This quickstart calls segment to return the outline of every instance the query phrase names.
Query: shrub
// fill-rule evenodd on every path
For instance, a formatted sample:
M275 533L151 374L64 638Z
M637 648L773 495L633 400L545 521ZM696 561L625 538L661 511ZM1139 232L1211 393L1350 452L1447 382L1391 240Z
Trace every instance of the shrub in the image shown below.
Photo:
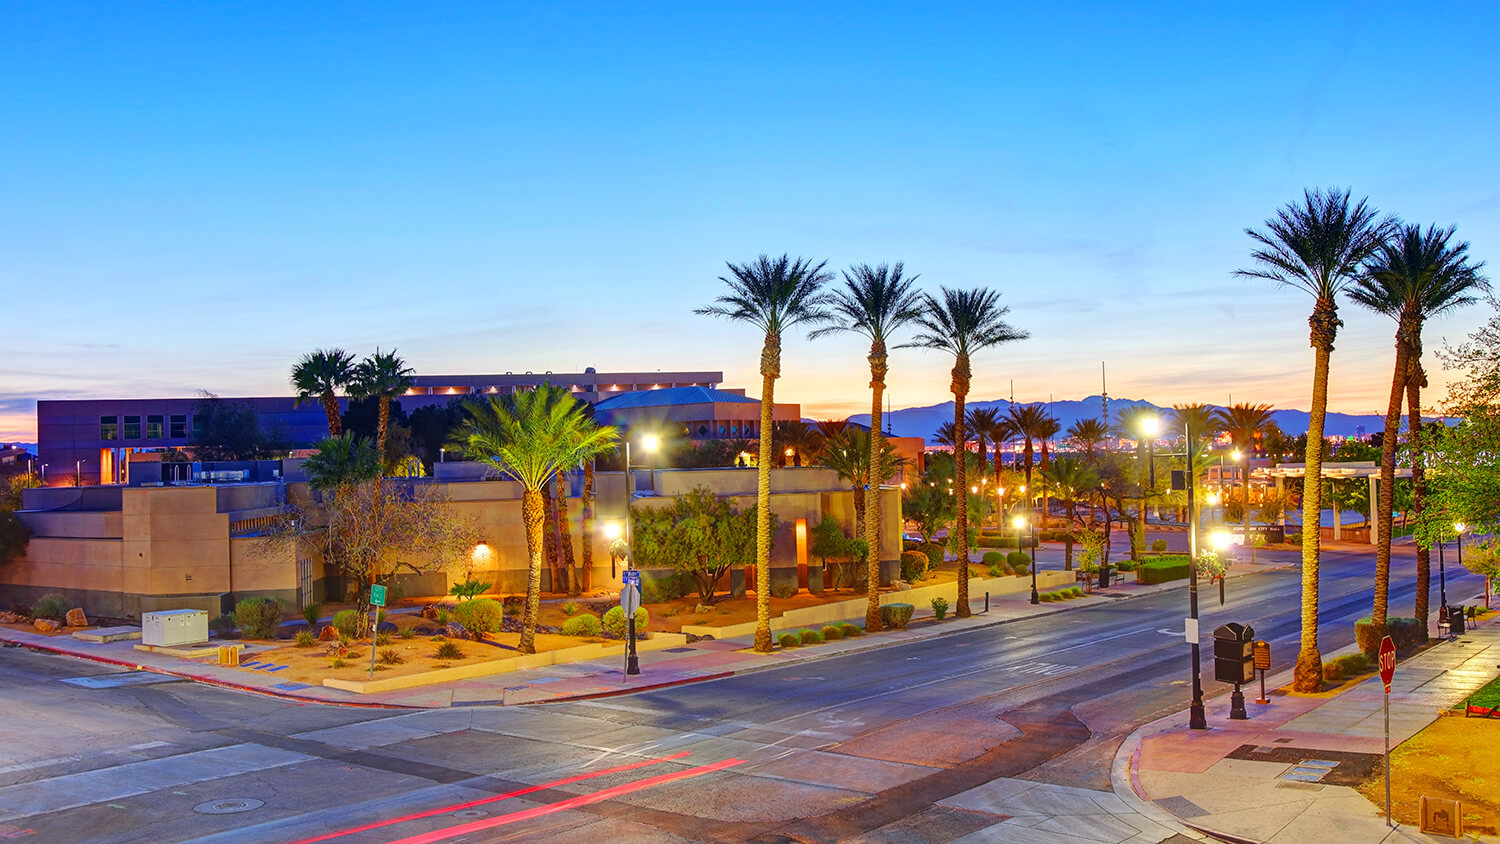
M435 652L436 658L444 660L458 660L463 659L465 655L455 642L445 640L439 644Z
M1025 552L1017 550L1006 555L1007 565L1014 570L1025 571L1032 559Z
M335 669L345 668L348 663L341 657L335 656L330 661L330 668Z
M903 539L902 546L902 551L915 551L920 547L921 543L916 540Z
M1345 677L1351 677L1368 671L1373 661L1361 653L1354 653L1336 658L1333 662L1339 665Z
M914 611L914 605L903 603L890 603L882 606L880 611L883 625L890 628L901 629L907 625Z
M361 615L353 610L341 610L333 616L332 625L337 632L347 638L353 638L358 628Z
M321 612L321 606L316 603L308 603L302 610L301 616L306 623L316 630Z
M401 629L398 633L399 638L404 640L414 638L416 634L416 630L415 627L407 627Z
M801 646L801 638L795 633L788 632L781 634L778 638L778 642L783 649Z
M1134 570L1135 566L1133 562L1127 558L1119 561L1110 563L1111 567L1120 572L1130 572Z
M295 643L297 647L312 647L316 642L316 636L309 630L302 630L297 632L295 639Z
M1343 678L1342 666L1336 662L1323 663L1322 669L1323 673L1323 678L1325 682L1341 682Z
M492 587L492 583L471 580L466 581L452 585L449 592L452 596L458 597L461 601L472 600Z
M616 638L624 638L627 633L627 625L623 609L616 605L606 612L602 619L602 629L607 633ZM645 607L639 607L635 614L635 629L638 636L645 631L649 618L649 614Z
M1186 555L1177 555L1164 557L1150 558L1143 560L1137 570L1138 579L1141 583L1152 584L1164 583L1172 580L1185 579L1190 576L1190 561Z
M1160 554L1163 553L1167 550L1168 544L1165 539L1155 539L1150 544L1150 548L1152 552Z
M696 592L696 584L691 573L683 571L674 572L664 577L658 578L643 570L642 574L641 591L642 603L658 603L677 599Z
M1073 586L1068 591L1072 597L1083 597L1084 593L1083 588L1079 586Z
M492 599L471 599L458 604L450 611L454 621L463 627L473 639L480 640L485 635L499 630L503 619L502 605Z
M283 617L283 605L279 599L271 598L249 598L236 603L234 615L237 626L251 639L268 639L274 637Z
M399 652L392 648L383 648L378 653L378 662L385 665L393 665L405 663L405 658Z
M807 645L822 643L823 638L820 632L812 629L803 629L797 632L802 644Z
M988 570L989 577L996 578L1001 577L1008 573L1008 570L1004 568L1003 564L990 564Z
M1039 594L1039 601L1043 603L1050 603L1055 601L1055 596L1049 592L1043 592Z
M863 628L851 623L840 623L839 628L845 638L857 637L863 634Z
M212 633L221 638L226 637L237 629L233 615L228 614L222 614L209 621L209 627Z
M67 601L61 594L50 593L39 599L32 608L32 614L34 618L46 618L56 620L62 620L66 614L69 608Z
M376 646L381 647L388 646L391 640L389 633L377 633L374 640Z
M936 597L931 600L931 605L936 619L940 621L946 617L949 608L949 604L944 597Z
M834 625L827 625L822 628L821 633L824 640L831 641L841 640L845 636L840 626Z
M573 616L579 611L579 604L574 601L566 601L561 607L562 612L569 617Z
M906 551L901 554L900 563L901 579L909 583L916 582L924 578L930 562L925 554L915 551Z
M977 548L1016 548L1016 541L1014 537L1006 537L986 535L980 535L975 544Z
M451 620L451 614L447 608L439 607L436 612L436 620L439 625L445 627Z
M1388 632L1392 639L1395 646L1399 649L1406 648L1426 640L1427 632L1425 628L1417 619L1408 617L1388 617L1387 622Z
M918 549L929 558L929 564L928 569L931 570L940 567L944 560L944 553L943 546L938 543L929 543Z
M1030 563L1030 559L1024 559L1010 564L1010 569L1013 574L1018 577L1024 577L1029 573Z
M597 616L586 613L572 617L566 620L561 627L561 634L569 636L596 636L600 633L601 625Z
M781 599L791 598L798 593L798 587L795 582L786 581L772 585L771 596Z
M999 551L986 551L982 557L982 564L992 570L996 567L1004 567L1006 560L1006 555Z
M1381 638L1379 632L1374 625L1372 618L1367 616L1356 620L1355 625L1355 641L1362 653L1371 657L1377 657Z

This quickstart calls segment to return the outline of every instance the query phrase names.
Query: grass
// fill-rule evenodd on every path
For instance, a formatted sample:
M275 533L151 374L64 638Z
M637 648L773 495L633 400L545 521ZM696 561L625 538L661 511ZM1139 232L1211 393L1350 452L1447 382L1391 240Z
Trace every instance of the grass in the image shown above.
M1479 690L1466 702L1470 705L1492 709L1500 706L1500 677L1497 677Z

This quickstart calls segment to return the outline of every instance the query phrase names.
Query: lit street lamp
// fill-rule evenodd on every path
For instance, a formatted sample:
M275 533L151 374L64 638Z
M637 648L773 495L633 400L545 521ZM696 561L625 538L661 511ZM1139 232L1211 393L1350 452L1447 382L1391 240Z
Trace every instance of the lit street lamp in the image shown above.
M1030 604L1040 604L1036 574L1037 569L1036 552L1036 541L1035 532L1031 532L1032 540L1032 557L1030 566L1032 579L1032 586ZM1028 521L1027 516L1019 515L1013 519L1013 525L1016 529L1017 547L1021 546L1021 531L1027 528Z
M626 501L624 525L624 536L627 554L627 568L634 569L633 526L631 510L634 493L634 486L630 455L630 442L628 435L624 440L624 448L626 484ZM635 643L635 613L627 613L627 652L626 675L638 675L640 672ZM640 442L641 447L649 453L657 451L660 441L656 435L644 435Z

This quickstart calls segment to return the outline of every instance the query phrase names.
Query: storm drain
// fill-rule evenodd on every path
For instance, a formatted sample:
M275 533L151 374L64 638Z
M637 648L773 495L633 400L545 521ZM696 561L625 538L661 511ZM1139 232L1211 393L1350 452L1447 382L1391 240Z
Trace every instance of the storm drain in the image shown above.
M482 810L475 809L459 810L452 813L453 817L470 819L487 817L488 813Z
M1322 760L1304 760L1282 775L1281 779L1293 782L1308 783L1321 783L1330 772L1340 764L1336 761Z
M234 798L228 799L213 800L201 803L192 808L195 813L211 815L230 814L240 813L254 810L264 805L264 801L250 798Z

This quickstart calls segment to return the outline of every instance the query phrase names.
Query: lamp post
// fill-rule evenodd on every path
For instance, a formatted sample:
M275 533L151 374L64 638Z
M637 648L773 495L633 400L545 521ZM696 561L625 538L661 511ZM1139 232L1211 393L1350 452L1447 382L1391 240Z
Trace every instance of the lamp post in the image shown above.
M1190 558L1189 622L1185 628L1191 639L1192 701L1190 705L1189 729L1207 730L1206 715L1203 702L1201 681L1200 648L1198 632L1198 522L1194 489L1196 478L1192 476L1194 466L1193 439L1189 425L1184 425L1186 445L1186 463L1188 474L1186 488L1188 505Z
M633 541L631 506L633 500L634 488L630 457L630 444L628 436L624 439L625 451L626 496L625 519L625 539L627 551L627 569L635 569ZM636 647L635 612L627 612L627 634L626 675L638 675L640 671ZM655 452L659 445L659 438L654 435L644 435L641 440L641 446L648 452Z
M81 465L83 461L81 458L75 461L75 486L81 487L83 485L81 473Z
M1000 531L1000 535L1003 539L1003 530L1007 514L1004 497L1005 491L1005 487L998 487L996 491L997 495L998 506L1000 511L998 520Z
M1148 462L1148 484L1142 489L1139 505L1140 536L1138 542L1131 542L1132 560L1138 559L1137 553L1137 546L1144 546L1147 520L1147 509L1146 498L1148 490L1153 489L1155 485L1154 460L1154 452L1155 440L1160 428L1160 420L1154 416L1148 416L1141 420L1140 424L1143 435L1147 438Z
M445 463L446 447L440 447L440 463Z
M1033 531L1031 570L1032 580L1032 586L1030 600L1030 604L1040 604L1039 593L1037 587L1035 549L1035 535ZM1017 515L1013 521L1013 525L1016 529L1017 543L1018 548L1021 547L1021 531L1027 527L1029 521L1025 515Z
M1466 524L1462 522L1455 522L1453 525L1456 535L1456 547L1458 564L1462 567L1462 535L1466 528ZM1440 600L1445 612L1447 607L1445 587L1445 580L1440 554Z

